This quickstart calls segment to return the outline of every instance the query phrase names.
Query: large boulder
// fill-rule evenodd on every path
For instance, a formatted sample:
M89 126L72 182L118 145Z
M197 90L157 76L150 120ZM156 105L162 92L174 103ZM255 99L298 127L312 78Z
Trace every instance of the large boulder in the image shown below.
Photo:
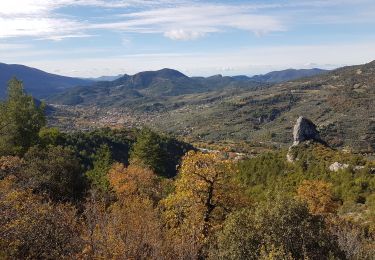
M292 163L297 160L297 153L296 148L298 151L298 149L302 144L307 147L312 143L314 142L318 142L325 145L327 144L320 138L319 132L317 129L316 125L310 120L302 116L300 116L297 120L296 124L294 125L293 134L293 145L289 147L289 149L287 155L287 160Z
M295 146L301 143L301 142L313 140L312 141L322 142L322 139L321 139L318 131L316 126L313 122L306 118L302 116L300 116L297 120L297 121L294 127L293 134L294 141L293 144Z
M344 163L335 162L329 166L329 170L334 172L338 172L339 170L343 170L349 168L349 165Z

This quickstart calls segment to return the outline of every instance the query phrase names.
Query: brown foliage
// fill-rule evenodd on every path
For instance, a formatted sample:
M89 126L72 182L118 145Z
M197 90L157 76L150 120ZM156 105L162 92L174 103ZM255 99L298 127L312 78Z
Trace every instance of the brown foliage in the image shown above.
M0 157L0 179L5 177L9 175L13 175L17 174L20 169L24 163L23 159L20 158L16 156L3 156L5 157Z
M333 200L332 189L332 184L319 180L304 180L300 185L297 190L297 197L308 204L309 209L312 214L320 215L324 214L335 213L338 207L337 203Z
M80 228L76 218L76 213L74 208L67 204L53 204L49 202L42 202L40 197L35 195L29 190L20 190L15 187L15 177L8 177L0 182L0 250L4 257L14 259L45 259L74 258L81 249L81 243L79 238Z
M354 223L339 217L334 218L330 219L329 224L330 230L337 238L340 249L344 252L347 259L372 259L375 254L375 233L362 226L359 224Z
M93 199L87 203L85 213L86 225L86 229L83 235L86 245L83 254L84 258L93 259L163 259L163 239L162 230L158 214L150 200L142 198L133 198L120 201L105 209L104 204Z
M159 179L151 170L137 166L132 166L126 167L122 164L117 163L113 165L108 174L110 184L117 197L117 201L108 207L105 206L105 202L98 201L94 193L87 203L85 212L86 228L83 237L86 242L86 246L82 256L88 258L121 259L167 259L168 253L166 247L159 214L156 206L161 194L161 183Z
M158 176L150 169L135 165L131 165L127 167L120 163L115 163L108 174L110 184L120 199L134 197L146 198L150 199L154 201L158 201L161 197L162 189Z

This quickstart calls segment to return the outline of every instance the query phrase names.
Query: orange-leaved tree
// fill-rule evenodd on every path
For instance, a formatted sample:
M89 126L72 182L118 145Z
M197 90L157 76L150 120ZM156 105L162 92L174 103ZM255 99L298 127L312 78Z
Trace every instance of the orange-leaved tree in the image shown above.
M322 215L331 213L335 213L337 209L337 204L334 200L332 190L332 184L321 180L304 180L297 189L297 197L303 201L307 203L308 206L311 213L317 215Z
M87 222L87 229L85 233L86 247L83 255L88 258L119 259L161 259L165 255L161 221L156 206L160 196L160 184L159 177L152 170L135 165L125 167L123 164L115 163L110 170L108 174L108 180L111 188L118 199L106 209L101 201L96 201L93 195L86 205L85 215Z
M161 180L151 169L136 165L130 165L127 167L120 163L115 163L112 167L108 174L109 183L119 199L123 199L127 198L136 197L146 198L156 202L160 199L162 187L161 186Z

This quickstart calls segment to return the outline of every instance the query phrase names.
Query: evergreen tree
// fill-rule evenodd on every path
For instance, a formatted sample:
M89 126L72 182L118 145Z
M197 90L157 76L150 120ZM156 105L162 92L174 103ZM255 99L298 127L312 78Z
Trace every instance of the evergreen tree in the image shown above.
M86 175L91 182L93 186L101 191L107 192L109 189L110 184L107 175L113 163L112 155L110 149L107 145L102 145L99 149L95 156L95 159L93 165L93 169L89 170L86 174Z
M142 166L147 167L154 171L156 173L160 175L166 175L166 171L165 166L166 157L165 152L162 146L162 141L160 136L154 132L148 129L143 129L137 138L137 140L132 149L130 157L130 161L134 164L138 164Z
M44 112L45 105L42 103L39 105L36 104L32 96L28 95L24 92L23 83L15 78L12 78L8 84L8 99L0 105L0 155L23 155L28 149L30 147L37 144L39 131L46 123Z

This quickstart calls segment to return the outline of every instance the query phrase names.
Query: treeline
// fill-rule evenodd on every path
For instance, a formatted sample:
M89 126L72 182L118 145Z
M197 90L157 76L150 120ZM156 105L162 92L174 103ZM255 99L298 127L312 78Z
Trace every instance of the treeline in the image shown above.
M316 144L301 151L295 164L286 163L286 155L283 151L263 155L237 163L220 154L198 152L191 146L147 129L139 130L116 130L104 129L90 132L62 133L55 129L46 128L45 105L24 93L22 83L15 79L9 82L9 96L0 106L0 259L11 259L293 259L372 259L375 254L375 195L375 178L371 171L372 164L359 157L342 154ZM355 165L363 165L360 170L349 169L335 173L326 171L329 160L348 160Z

